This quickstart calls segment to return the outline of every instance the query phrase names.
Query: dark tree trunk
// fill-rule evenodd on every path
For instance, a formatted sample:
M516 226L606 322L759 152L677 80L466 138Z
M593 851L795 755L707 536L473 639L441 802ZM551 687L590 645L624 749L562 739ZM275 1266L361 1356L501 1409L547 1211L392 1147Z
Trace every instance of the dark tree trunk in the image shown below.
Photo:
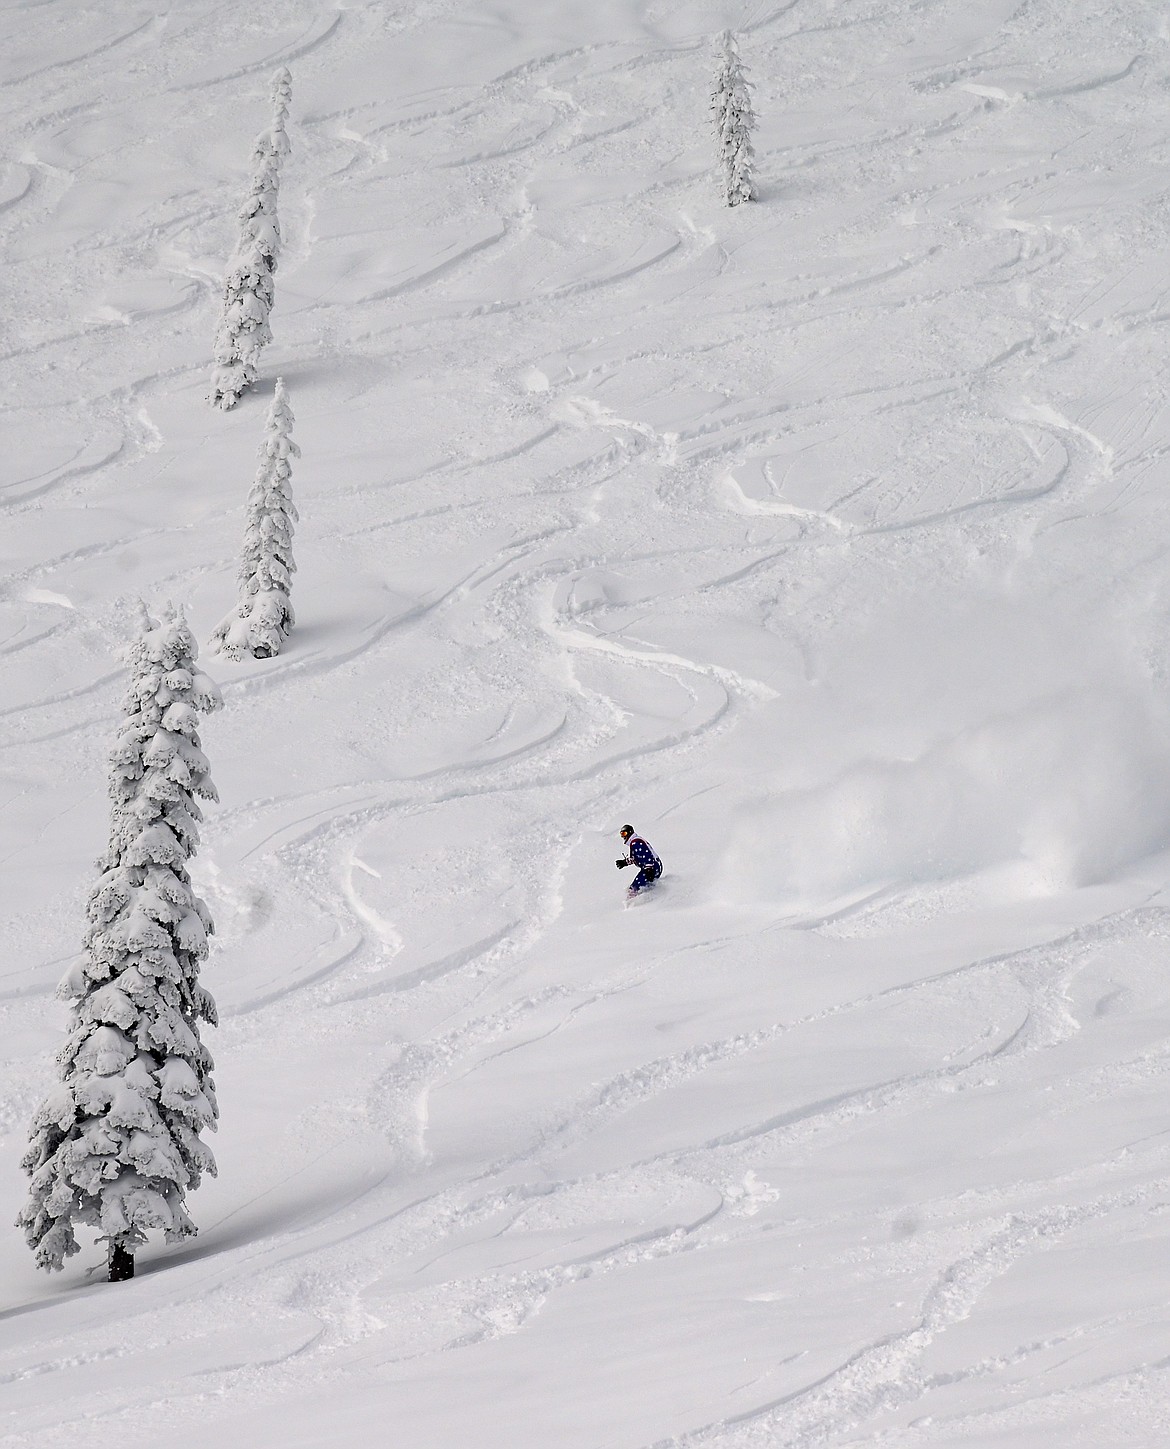
M113 1282L125 1281L134 1278L134 1256L121 1245L111 1242L108 1257L108 1281Z

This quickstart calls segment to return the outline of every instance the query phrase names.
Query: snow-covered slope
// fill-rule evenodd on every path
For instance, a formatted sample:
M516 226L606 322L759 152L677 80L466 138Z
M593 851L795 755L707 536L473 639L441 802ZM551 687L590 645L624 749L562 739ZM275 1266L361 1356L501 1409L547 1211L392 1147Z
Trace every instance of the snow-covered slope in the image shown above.
M209 662L229 705L203 732L221 794L192 873L220 928L206 978L218 999L219 1178L193 1196L194 1245L145 1251L132 1284L98 1282L98 1249L46 1280L14 1230L0 1231L0 1426L11 1445L280 1444L396 1443L415 1449L643 1449L653 1446L1153 1446L1165 1442L1169 1352L1170 859L1167 291L1170 27L1157 0L803 0L748 6L687 1L176 4L7 6L0 49L4 563L0 600L3 917L0 1216L14 1218L24 1191L16 1162L65 1020L52 988L81 941L82 907L105 831L105 772L134 597L181 600L203 639L232 602L245 499L274 377L284 375L298 420L296 630L276 661ZM273 68L294 73L274 330L257 391L226 416L205 404L217 294ZM706 113L715 33L731 25L756 86L758 203L721 207ZM651 838L669 872L656 896L624 911L616 829L627 818Z

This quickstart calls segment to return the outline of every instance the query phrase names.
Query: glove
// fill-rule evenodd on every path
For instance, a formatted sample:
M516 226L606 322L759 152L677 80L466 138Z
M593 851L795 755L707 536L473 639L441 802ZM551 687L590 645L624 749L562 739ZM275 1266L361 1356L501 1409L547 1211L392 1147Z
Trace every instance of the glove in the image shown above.
M619 870L627 867L630 863L627 859L623 858L615 860L615 865Z

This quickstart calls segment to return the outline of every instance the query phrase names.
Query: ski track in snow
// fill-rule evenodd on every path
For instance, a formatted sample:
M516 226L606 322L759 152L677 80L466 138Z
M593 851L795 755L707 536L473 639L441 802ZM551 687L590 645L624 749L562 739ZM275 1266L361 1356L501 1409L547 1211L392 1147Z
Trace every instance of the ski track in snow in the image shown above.
M474 19L450 0L355 8L276 0L239 12L201 1L159 17L120 0L99 10L36 6L10 14L0 76L4 337L0 757L7 954L0 1004L11 1055L0 1067L1 1207L15 1216L25 1123L49 1082L63 1014L50 993L82 935L82 904L105 825L103 764L121 688L111 666L137 597L180 600L203 639L227 606L263 403L279 372L297 411L297 629L278 661L208 664L230 707L202 732L220 792L193 873L215 915L220 1176L191 1199L199 1238L144 1253L133 1285L92 1282L95 1249L47 1283L14 1233L0 1236L0 1429L12 1446L192 1444L363 1442L387 1423L410 1449L599 1449L1153 1445L1165 1440L1170 1332L1163 1282L1170 1193L1166 960L1170 793L1167 520L1165 101L1170 29L1158 7L1004 0L797 0L762 6L503 6ZM287 62L295 84L274 332L256 393L225 417L204 404L214 306L269 73ZM732 23L757 88L759 204L719 207L705 126L713 33ZM627 816L663 851L668 876L628 912L611 861Z

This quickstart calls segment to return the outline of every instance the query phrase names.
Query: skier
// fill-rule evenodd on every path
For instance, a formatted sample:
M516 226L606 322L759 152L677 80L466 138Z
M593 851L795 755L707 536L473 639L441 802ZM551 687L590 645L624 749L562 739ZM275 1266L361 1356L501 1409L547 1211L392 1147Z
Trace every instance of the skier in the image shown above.
M661 860L646 840L636 834L631 824L621 826L620 836L627 849L627 855L616 860L615 864L620 871L630 865L639 867L638 873L627 890L627 897L633 899L662 876L663 868Z

